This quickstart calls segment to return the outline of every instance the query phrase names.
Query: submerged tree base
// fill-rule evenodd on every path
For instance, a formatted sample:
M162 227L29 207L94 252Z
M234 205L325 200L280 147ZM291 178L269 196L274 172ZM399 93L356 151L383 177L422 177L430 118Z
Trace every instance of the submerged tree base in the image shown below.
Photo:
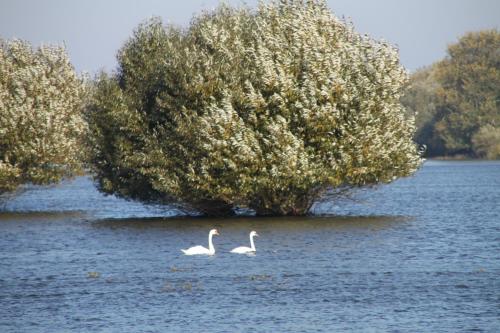
M267 208L259 205L246 208L244 207L239 209L247 210L249 214L261 217L284 216L304 216L309 214L312 203L308 202L292 207L285 207L278 205L274 205ZM219 200L206 200L202 201L199 201L192 205L193 209L207 217L231 217L239 215L238 209L235 205Z
M256 216L268 217L279 216L304 216L309 214L309 209L303 209L296 208L289 210L285 211L281 210L264 210L260 209L259 211L256 211Z
M202 200L204 201L199 201L194 204L193 203L193 207L204 215L210 217L231 217L236 215L233 205L228 203L221 200Z

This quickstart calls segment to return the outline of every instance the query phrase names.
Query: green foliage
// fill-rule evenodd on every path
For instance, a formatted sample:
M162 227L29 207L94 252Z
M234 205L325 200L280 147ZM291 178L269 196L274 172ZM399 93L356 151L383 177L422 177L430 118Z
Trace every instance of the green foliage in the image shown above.
M411 75L411 79L401 100L409 115L415 116L415 122L416 130L414 138L418 144L425 146L425 153L429 156L436 156L445 155L445 149L443 140L439 137L435 131L435 126L437 114L437 108L439 101L436 92L440 87L435 77L435 65L433 66L424 68L417 71Z
M142 24L120 51L118 72L110 77L103 75L96 82L94 100L88 111L94 165L101 190L136 199L170 202L211 215L231 215L235 206L253 208L259 214L305 214L320 195L330 188L368 185L391 181L414 172L421 162L412 138L414 130L413 119L405 117L399 98L408 76L400 64L397 50L387 44L357 34L350 25L336 19L323 1L290 1L263 3L255 10L222 6L213 12L204 13L193 19L187 30L165 27L157 18Z
M495 29L476 33L470 33L462 37L457 44L450 46L448 50L449 56L438 65L436 74L442 88L438 93L441 100L439 120L436 124L436 130L439 136L443 138L446 148L452 153L458 152L467 153L472 153L472 138L482 125L486 124L499 125L500 121L500 35Z
M83 99L85 91L83 84L74 71L63 48L52 46L43 46L34 51L28 43L19 40L7 41L0 40L0 193L15 190L18 185L28 182L39 184L46 184L58 181L63 177L80 169L82 135L83 137L86 127L82 117Z
M487 125L498 128L500 121L500 35L497 30L488 30L479 32L466 34L457 43L448 47L448 57L429 68L419 71L412 76L411 85L402 101L412 114L418 111L416 141L421 144L427 144L429 156L462 154L473 156L489 156L482 147L480 151L475 150L473 139L480 129ZM496 143L491 142L493 151ZM479 137L484 137L484 133Z
M491 125L483 125L474 135L472 139L474 151L480 157L491 159L500 159L500 127L495 127Z

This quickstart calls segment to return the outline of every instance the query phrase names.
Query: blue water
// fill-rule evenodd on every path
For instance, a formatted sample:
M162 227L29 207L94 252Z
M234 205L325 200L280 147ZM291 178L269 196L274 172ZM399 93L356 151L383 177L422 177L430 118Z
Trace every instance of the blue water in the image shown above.
M208 219L177 217L178 213L167 207L144 205L98 194L89 178L83 177L50 188L32 187L0 204L3 211L0 215L0 332L319 332L500 332L500 162L444 162L430 161L414 176L386 186L359 191L349 200L318 204L313 208L317 217ZM194 245L206 245L208 230L216 226L222 234L214 239L217 252L214 257L184 257L179 249ZM254 229L261 235L256 240L257 252L255 256L234 255L227 252L234 247L248 244L248 232Z

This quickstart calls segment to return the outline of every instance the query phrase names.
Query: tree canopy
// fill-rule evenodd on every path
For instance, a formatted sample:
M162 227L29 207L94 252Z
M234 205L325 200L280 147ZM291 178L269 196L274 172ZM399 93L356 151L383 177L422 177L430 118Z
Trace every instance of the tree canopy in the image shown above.
M63 177L80 169L83 137L87 125L82 116L84 89L82 81L76 74L68 59L64 48L56 46L43 46L34 51L29 43L18 40L6 41L0 40L0 193L14 190L21 184L29 182L37 184L46 184L58 181Z
M493 139L500 134L500 34L496 29L469 33L460 38L458 43L448 46L448 57L428 68L423 69L417 72L412 76L411 85L403 101L412 113L418 112L417 119L418 130L416 137L417 142L428 145L428 152L430 156L463 154L463 155L494 158L499 158L498 149L499 142Z
M351 25L336 18L323 1L288 0L260 4L256 10L223 6L195 17L187 29L164 26L158 18L142 23L119 52L117 72L111 75L102 74L96 81L93 101L88 108L92 159L100 189L123 197L172 203L210 215L229 215L237 207L251 208L258 214L294 215L307 213L314 201L331 188L371 185L410 175L419 167L420 157L412 138L414 131L413 118L406 116L400 100L408 75L400 63L397 49L387 43L356 33Z

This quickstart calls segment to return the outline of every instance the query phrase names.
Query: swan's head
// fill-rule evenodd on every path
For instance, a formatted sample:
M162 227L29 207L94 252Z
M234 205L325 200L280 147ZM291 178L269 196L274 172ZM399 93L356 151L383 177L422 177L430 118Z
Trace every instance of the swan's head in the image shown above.
M250 237L259 236L256 231L251 231L250 236Z
M217 229L211 229L209 234L212 235L219 235L219 233Z

